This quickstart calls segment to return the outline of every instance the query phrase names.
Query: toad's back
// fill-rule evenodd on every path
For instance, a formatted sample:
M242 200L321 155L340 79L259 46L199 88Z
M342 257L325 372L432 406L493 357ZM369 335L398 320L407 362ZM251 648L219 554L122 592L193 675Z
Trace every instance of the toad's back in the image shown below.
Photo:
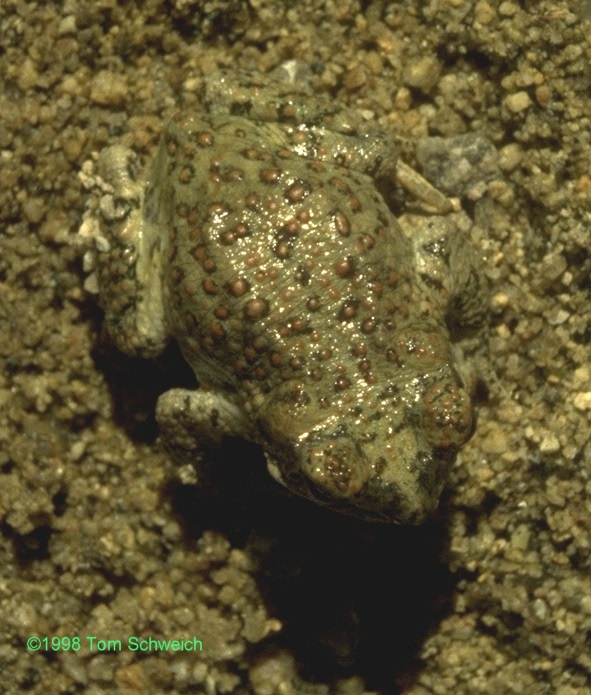
M163 274L171 329L200 379L206 383L233 385L252 403L279 382L296 378L324 383L325 397L345 391L352 382L376 380L373 356L377 351L393 369L395 334L409 325L408 306L422 314L418 288L412 284L413 261L411 247L369 176L331 163L297 155L298 132L277 124L257 124L233 116L222 121L188 118L168 125L146 201L146 219L168 232Z

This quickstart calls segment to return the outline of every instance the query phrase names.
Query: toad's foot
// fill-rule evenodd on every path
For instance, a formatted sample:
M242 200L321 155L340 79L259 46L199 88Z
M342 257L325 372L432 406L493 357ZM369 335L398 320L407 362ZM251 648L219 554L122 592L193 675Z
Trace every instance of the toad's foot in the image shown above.
M167 442L171 444L175 453L181 451L199 451L204 444L219 444L223 438L233 436L252 440L252 425L242 411L220 392L214 392L200 389L194 390L175 388L163 394L158 400L156 414L161 433Z
M460 209L458 201L449 198L436 188L426 179L415 170L403 162L399 158L396 163L396 171L395 180L418 201L421 211L426 213L444 215L452 212L456 212Z

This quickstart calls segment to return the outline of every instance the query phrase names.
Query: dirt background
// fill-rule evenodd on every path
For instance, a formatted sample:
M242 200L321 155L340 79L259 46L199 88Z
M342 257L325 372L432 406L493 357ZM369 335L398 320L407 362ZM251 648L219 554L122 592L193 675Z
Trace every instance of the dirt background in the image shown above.
M430 0L376 1L181 0L32 2L0 0L0 693L254 693L261 695L301 693L524 694L581 695L591 693L591 427L589 229L591 193L590 100L591 2ZM191 378L174 346L156 362L126 359L101 334L101 312L86 291L78 235L87 197L77 177L83 163L107 144L123 141L148 159L165 121L179 109L197 109L200 78L219 66L268 71L294 57L309 66L313 88L364 110L404 138L405 161L416 167L415 150L425 137L477 133L495 145L495 162L483 174L474 163L469 184L461 189L463 206L489 237L482 242L493 291L490 326L474 353L481 377L479 430L457 460L438 518L419 528L389 528L342 519L278 490L266 474L261 453L238 442L208 453L198 482L176 470L157 442L153 403L163 390ZM129 636L202 640L203 651L129 651L126 640ZM29 636L50 638L37 652L26 648ZM102 651L88 637L123 641Z

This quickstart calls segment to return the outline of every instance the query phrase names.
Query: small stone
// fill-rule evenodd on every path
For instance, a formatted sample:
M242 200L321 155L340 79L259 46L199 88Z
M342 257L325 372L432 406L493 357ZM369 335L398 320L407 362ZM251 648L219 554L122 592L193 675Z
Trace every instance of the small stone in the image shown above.
M19 88L24 91L31 89L37 84L38 74L35 65L31 59L27 58L21 66L18 75L18 81L17 83Z
M560 443L556 436L551 433L543 438L540 444L539 448L541 453L554 453L560 450Z
M500 4L499 9L499 14L502 16L509 17L514 15L520 8L512 2L505 1Z
M475 8L475 21L482 25L487 25L491 23L495 18L496 14L494 9L489 3L484 0L480 1L482 2L478 2Z
M437 83L441 73L442 67L439 61L433 56L427 56L417 60L411 61L404 71L403 76L404 83L412 87L417 88L424 92L429 92Z
M60 21L57 32L60 37L67 34L74 34L77 29L76 19L75 15L67 15Z
M501 428L492 424L487 435L482 441L482 450L484 453L497 455L506 452L509 447L506 434Z
M250 669L249 675L251 684L254 690L257 695L271 695L278 692L292 692L291 683L296 677L296 671L294 658L288 651L268 650L267 653L263 654Z
M591 392L580 392L575 394L573 401L575 407L580 410L591 410Z
M365 68L360 64L345 74L344 85L347 91L353 91L360 88L366 84L367 80L367 76Z
M578 389L585 384L587 384L591 379L591 374L590 369L588 365L582 365L576 369L573 373L573 384L574 388Z
M93 80L90 95L90 99L97 104L104 106L119 106L123 103L128 92L127 84L123 76L111 71L103 70L97 73Z
M566 259L561 253L551 253L542 260L540 271L546 280L553 282L559 279L568 266Z
M491 300L491 305L495 311L499 311L507 307L510 303L510 298L508 294L504 292L499 292L494 294Z
M516 169L523 159L523 151L521 147L518 143L510 143L499 150L499 157L498 162L500 169L506 172L510 172Z
M37 197L31 197L24 201L22 207L24 215L30 223L36 224L42 220L47 210L44 199Z
M514 113L519 113L527 109L532 103L531 99L526 91L520 91L505 97L504 103L508 110Z
M535 92L536 99L539 105L544 107L548 105L552 98L552 92L548 85L543 84L536 87Z

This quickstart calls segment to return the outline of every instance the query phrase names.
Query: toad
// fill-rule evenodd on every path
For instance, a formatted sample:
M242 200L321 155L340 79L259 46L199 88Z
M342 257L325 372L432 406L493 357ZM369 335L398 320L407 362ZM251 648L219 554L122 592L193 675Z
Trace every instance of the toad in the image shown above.
M450 336L481 323L486 308L484 274L457 211L442 215L407 215L398 220L379 191L398 180L439 203L444 197L400 162L396 137L353 110L312 94L308 87L275 81L255 74L217 72L204 80L201 112L179 114L165 128L154 163L142 173L135 153L119 145L105 149L98 161L95 264L107 328L116 345L125 352L149 357L159 354L173 337L200 383L196 390L174 388L160 397L156 416L163 432L188 450L234 434L262 445L271 475L290 490L338 511L368 520L416 524L433 513L456 453L471 436L475 422L470 372Z

